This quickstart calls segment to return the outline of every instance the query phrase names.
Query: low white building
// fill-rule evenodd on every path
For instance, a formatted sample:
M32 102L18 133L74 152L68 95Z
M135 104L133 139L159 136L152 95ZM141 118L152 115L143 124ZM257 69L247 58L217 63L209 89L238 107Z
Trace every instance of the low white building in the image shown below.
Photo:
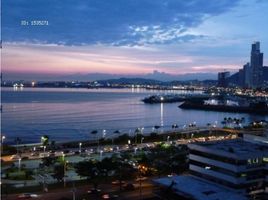
M248 142L241 139L234 140L229 140L191 144L188 145L190 151L189 160L190 164L189 168L191 174L231 189L241 193L252 195L255 194L262 194L268 191L268 146L264 144L260 144Z

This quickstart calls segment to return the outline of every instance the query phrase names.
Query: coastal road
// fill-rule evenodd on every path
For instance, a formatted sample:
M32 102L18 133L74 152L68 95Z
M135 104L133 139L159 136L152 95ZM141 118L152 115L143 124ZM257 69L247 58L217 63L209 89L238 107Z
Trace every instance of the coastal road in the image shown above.
M133 150L142 148L148 146L154 146L154 143L150 142L146 143L140 143L135 146L135 147L127 145L107 145L103 146L103 145L99 147L100 149L103 149L103 154L108 153L114 153L124 151ZM230 129L226 129L215 127L211 128L205 127L192 127L194 128L189 128L181 130L175 130L178 131L182 134L194 134L199 132L212 131L224 131L230 134L236 134L240 132L237 130ZM38 154L33 156L31 152L26 152L21 154L21 158L26 157L29 159L41 159L43 155L44 156L49 156L48 152L44 153L45 152L38 152ZM79 148L67 148L54 152L55 156L61 156L63 155L63 151L68 151L71 153L64 153L65 156L73 156L75 152L79 151ZM3 156L0 158L4 161L14 161L14 162L18 160L18 156L13 155L13 159L11 155L7 155L9 156ZM186 144L192 142L194 142L199 139L192 140L194 139L182 139L174 141L178 144ZM84 148L82 148L88 152L88 154L94 155L94 153L89 153L93 151L93 149L97 149L98 147L96 146L91 146L93 147ZM109 147L110 148L105 148L105 147ZM114 149L118 148L118 150ZM109 149L112 148L113 150ZM168 141L163 141L166 142Z
M98 195L91 195L87 194L87 191L93 187L90 185L77 187L75 193L76 199L83 199L87 200L92 199L99 200L97 199L102 199L103 194L115 193L119 196L118 200L134 200L139 199L140 195L140 193L142 198L142 199L146 197L146 198L153 197L152 191L153 189L153 185L152 185L150 180L146 180L148 181L142 183L142 186L141 193L140 192L139 184L135 183L135 190L131 191L124 191L119 192L119 186L117 185L107 184L103 184L98 187L100 188L102 192ZM68 199L72 199L73 195L72 188L62 188L60 189L52 190L46 193L33 193L38 195L38 197L32 199L41 200L58 200L66 198ZM10 195L2 195L2 200L16 200L20 199L19 196L21 194L12 194Z

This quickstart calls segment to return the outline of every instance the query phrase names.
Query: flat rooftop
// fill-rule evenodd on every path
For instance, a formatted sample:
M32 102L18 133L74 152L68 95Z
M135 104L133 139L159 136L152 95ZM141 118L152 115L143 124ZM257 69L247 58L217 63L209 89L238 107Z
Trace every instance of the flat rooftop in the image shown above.
M173 182L172 191L178 194L179 195L184 195L193 199L198 200L247 200L247 198L241 194L220 186L200 179L192 176L190 175L183 175L185 176L180 176L166 177L154 180L154 183L161 186L168 187L172 184L172 180Z
M234 139L230 140L225 140L209 142L200 143L192 144L202 146L208 148L213 151L214 150L223 151L228 153L232 153L238 155L247 155L251 154L268 155L268 145L249 142L242 139ZM190 145L189 145L190 147L192 146Z

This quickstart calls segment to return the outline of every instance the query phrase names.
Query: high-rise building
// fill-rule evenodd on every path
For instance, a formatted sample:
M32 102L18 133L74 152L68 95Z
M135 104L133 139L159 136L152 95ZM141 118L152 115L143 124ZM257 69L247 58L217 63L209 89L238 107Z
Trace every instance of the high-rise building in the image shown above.
M238 76L238 82L239 86L244 87L245 83L245 73L244 69L239 69Z
M246 88L250 87L251 83L251 68L249 63L248 63L243 66L243 70L244 74L242 75L244 75L243 79L244 83L243 81L243 87L247 87Z
M263 81L263 53L260 52L260 42L255 42L252 44L251 55L251 59L250 63L252 72L251 75L251 82L250 86L253 88L259 87L262 85Z
M218 86L221 87L228 87L229 83L228 85L228 79L230 76L230 72L226 71L224 72L219 72L218 75Z

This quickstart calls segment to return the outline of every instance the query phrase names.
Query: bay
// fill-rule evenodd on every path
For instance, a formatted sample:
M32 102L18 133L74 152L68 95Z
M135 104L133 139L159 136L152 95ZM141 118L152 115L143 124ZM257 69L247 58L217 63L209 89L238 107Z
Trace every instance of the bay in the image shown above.
M189 91L170 90L166 91L139 89L83 89L61 88L25 88L21 89L7 88L2 88L1 95L2 104L1 129L2 134L6 136L5 142L13 144L16 137L20 137L23 143L33 143L40 142L41 135L49 135L50 139L57 142L61 141L73 141L94 139L94 136L89 133L93 130L98 130L100 138L104 129L107 137L114 135L114 131L118 130L122 133L134 134L134 129L144 127L144 134L149 133L155 125L163 126L162 131L171 129L172 124L176 123L181 127L190 123L195 123L200 126L206 126L207 123L216 124L219 126L224 117L234 117L238 118L245 117L246 121L268 119L261 116L249 114L229 113L209 111L185 110L178 108L179 103L155 104L145 104L140 100L152 94L183 93L189 93Z

